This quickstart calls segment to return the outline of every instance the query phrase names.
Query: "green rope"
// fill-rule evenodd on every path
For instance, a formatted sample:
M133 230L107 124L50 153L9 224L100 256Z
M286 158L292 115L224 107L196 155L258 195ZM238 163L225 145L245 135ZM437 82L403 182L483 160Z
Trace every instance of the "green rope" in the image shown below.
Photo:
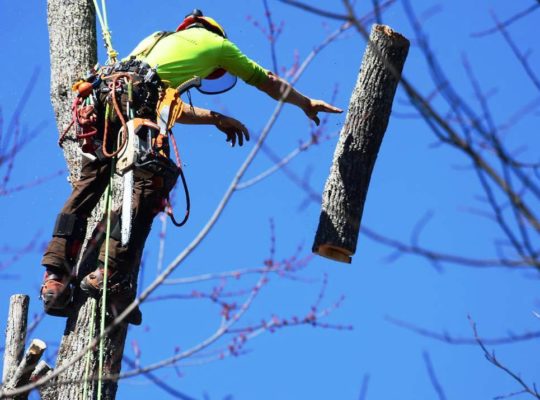
M107 64L110 64L116 62L118 54L114 49L112 43L112 37L111 32L108 26L107 13L106 5L104 0L101 1L101 10L96 0L93 0L94 5L96 12L97 17L101 27L103 37L107 51L108 57Z
M85 359L85 372L84 377L83 396L83 400L86 400L88 396L89 376L90 371L91 349L89 349L86 354ZM88 342L92 342L91 341L94 335L95 315L96 302L94 300L92 303L91 312L92 318L91 316L89 331L89 335Z
M105 0L101 0L101 7L103 11L103 19L105 23L105 26L108 27L108 23L107 12L106 4Z
M98 387L97 400L101 400L102 396L102 382L104 358L104 336L106 315L107 285L109 250L109 243L111 227L112 189L114 170L114 160L113 158L111 167L110 182L106 191L106 207L105 212L107 216L106 231L106 242L104 268L103 275L104 273L103 289L101 303L100 336L98 366ZM85 362L85 369L83 391L83 400L88 399L91 350L86 353ZM96 301L93 301L90 313L92 316L90 320L89 333L89 343L94 335L96 313Z
M110 182L107 189L106 202L106 209L105 211L107 215L106 234L105 240L106 244L103 277L104 275L103 283L101 305L100 336L98 366L98 385L97 400L101 400L102 394L104 354L104 334L105 330L107 290L108 276L109 250L109 245L111 226L112 193L112 189L115 166L115 161L113 158L111 161Z
M104 341L103 334L105 330L107 290L109 251L109 243L111 227L112 189L115 163L113 158L111 162L110 182L107 188L106 195L106 207L105 212L107 216L106 233L106 243L104 267L104 278L102 292L101 307L100 330L100 336L98 366L98 385L97 400L101 400L102 396L104 353ZM116 62L118 54L114 49L112 43L112 36L108 24L106 4L105 0L101 0L101 9L98 4L97 0L93 0L97 18L100 24L105 45L108 57L107 64ZM89 389L89 381L91 354L91 350L89 350L85 358L85 370L83 392L83 399L87 400ZM96 301L92 303L89 333L89 341L91 341L94 335L96 312ZM105 113L107 118L110 110L108 109L108 105Z

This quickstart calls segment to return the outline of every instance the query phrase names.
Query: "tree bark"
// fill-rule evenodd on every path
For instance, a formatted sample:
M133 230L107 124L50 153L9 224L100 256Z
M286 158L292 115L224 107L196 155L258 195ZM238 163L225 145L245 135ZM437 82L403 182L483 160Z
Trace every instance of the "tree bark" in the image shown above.
M30 378L47 346L44 342L38 339L33 339L28 348L15 372L8 383L8 388L17 388L30 382ZM27 393L23 396L19 396L16 398L28 398Z
M92 0L48 0L48 19L51 67L51 99L56 118L59 136L71 122L71 105L75 94L71 90L72 85L97 63L96 18ZM77 289L74 295L74 310L68 319L56 362L57 367L69 361L71 357L81 351L99 332L99 323L100 307L94 299L87 298ZM43 400L53 400L94 399L97 395L98 359L98 349L94 349L87 357L83 357L41 390ZM103 376L114 375L120 372L121 362L127 331L127 325L121 325L105 338L105 355ZM77 140L66 140L63 145L65 158L70 172L71 184L79 178L81 165ZM117 381L105 379L103 383L102 400L111 400L116 397ZM88 222L87 239L103 214L104 202L100 201ZM117 179L113 188L113 202L115 206L119 204L121 193ZM95 255L85 258L89 268L95 268ZM85 375L88 379L87 398L83 398ZM79 279L86 272L81 269ZM89 373L85 373L88 365Z
M373 25L367 48L364 54L358 79L351 97L347 116L334 155L332 166L324 190L319 225L314 239L313 252L335 260L351 263L351 256L355 253L362 214L372 172L380 146L388 124L394 97L409 47L409 41L404 37L387 26L381 25Z
M3 367L2 382L6 383L10 381L17 367L21 361L23 356L25 345L27 326L27 320L29 304L29 296L19 294L11 296L6 332L6 336Z
M47 4L51 71L50 92L51 100L55 114L57 126L60 133L71 123L71 105L74 95L71 89L73 84L97 63L96 21L94 8L91 0L48 0ZM71 183L80 176L80 158L77 142L73 140L67 140L64 144L64 153L70 173Z
M34 382L42 378L46 375L52 370L48 363L42 360L41 360L36 366L30 378L30 382Z
M36 372L36 368L38 362L46 348L46 344L42 341L38 339L32 340L25 354L24 351L27 332L27 322L29 303L29 296L19 294L11 296L9 312L6 331L6 345L4 353L4 362L2 390L8 392L21 387L29 383L31 379L32 374ZM28 399L29 392L25 392L12 397L5 397L9 400L24 400ZM40 370L42 370L47 363L41 362Z

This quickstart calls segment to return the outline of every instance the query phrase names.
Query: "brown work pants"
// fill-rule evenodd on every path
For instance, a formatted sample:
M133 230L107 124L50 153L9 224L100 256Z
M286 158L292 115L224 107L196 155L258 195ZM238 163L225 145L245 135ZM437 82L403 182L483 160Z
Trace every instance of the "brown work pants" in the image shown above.
M108 244L104 241L100 248L98 261L104 262L106 246L109 245L108 263L110 269L128 273L138 266L140 262L144 245L151 228L153 218L163 209L164 201L175 182L164 184L162 179L157 178L149 179L141 179L135 178L132 206L132 228L129 243L123 247L118 239L110 238ZM111 160L97 160L91 161L83 157L81 179L75 182L72 192L60 212L66 214L74 214L81 218L86 219L97 204L109 182L110 178ZM71 250L73 239L79 240L83 238L59 237L54 236L48 245L42 260L42 265L55 267L70 271L74 267L70 263L68 254ZM119 214L119 209L114 213Z

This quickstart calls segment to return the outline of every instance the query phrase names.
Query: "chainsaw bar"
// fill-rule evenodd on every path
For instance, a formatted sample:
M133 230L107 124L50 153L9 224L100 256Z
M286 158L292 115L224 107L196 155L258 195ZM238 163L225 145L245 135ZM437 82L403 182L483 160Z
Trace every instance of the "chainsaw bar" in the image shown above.
M121 219L121 245L126 246L129 241L131 232L132 220L132 200L133 196L134 176L133 169L124 174L123 179L123 197Z

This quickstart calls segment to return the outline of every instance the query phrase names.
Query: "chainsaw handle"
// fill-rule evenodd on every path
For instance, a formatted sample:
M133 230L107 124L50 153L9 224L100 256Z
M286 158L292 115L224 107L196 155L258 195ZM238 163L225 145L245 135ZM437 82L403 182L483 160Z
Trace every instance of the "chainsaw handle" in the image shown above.
M200 87L202 83L201 77L195 76L194 77L185 82L178 86L176 90L180 95L187 91L188 90L194 87Z

